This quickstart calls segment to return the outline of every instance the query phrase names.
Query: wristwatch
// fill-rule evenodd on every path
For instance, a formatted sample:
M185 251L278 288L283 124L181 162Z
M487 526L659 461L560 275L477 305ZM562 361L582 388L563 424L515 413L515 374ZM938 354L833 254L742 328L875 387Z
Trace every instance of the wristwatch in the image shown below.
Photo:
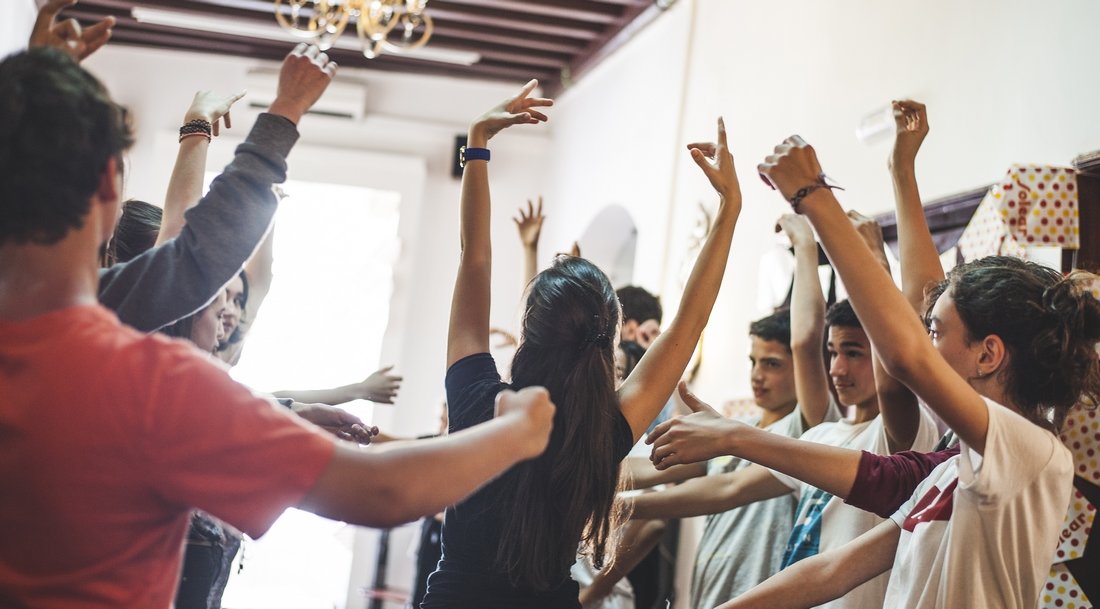
M463 146L459 150L459 165L464 168L467 161L474 160L479 160L490 161L490 150L486 148L474 148Z

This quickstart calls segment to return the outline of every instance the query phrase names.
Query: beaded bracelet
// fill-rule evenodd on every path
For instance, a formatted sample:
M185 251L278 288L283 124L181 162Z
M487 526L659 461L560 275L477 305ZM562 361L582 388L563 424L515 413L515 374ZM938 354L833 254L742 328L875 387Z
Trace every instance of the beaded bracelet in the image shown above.
M841 186L832 185L827 183L827 177L824 173L820 173L814 183L799 189L795 194L791 196L788 200L793 210L797 214L802 214L801 205L802 201L813 192L822 188L831 190L834 189L845 190Z
M213 131L211 122L201 119L194 119L186 123L180 128L179 133L181 142L185 137L197 134L201 134L207 137L209 142L212 137Z

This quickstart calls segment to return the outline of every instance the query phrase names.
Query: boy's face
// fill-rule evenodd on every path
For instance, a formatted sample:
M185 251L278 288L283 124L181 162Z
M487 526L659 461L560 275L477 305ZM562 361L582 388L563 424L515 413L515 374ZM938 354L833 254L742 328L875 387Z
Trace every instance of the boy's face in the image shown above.
M751 348L749 358L752 366L750 379L755 403L766 411L778 411L791 408L798 402L795 386L792 354L786 345L777 341L764 339L757 336L751 336Z
M655 319L649 319L639 323L638 320L632 319L624 322L621 327L620 334L621 340L637 342L643 349L648 349L653 342L661 333L659 322Z
M860 328L841 326L830 326L828 332L829 374L842 406L862 406L876 399L876 393L870 343L865 332Z

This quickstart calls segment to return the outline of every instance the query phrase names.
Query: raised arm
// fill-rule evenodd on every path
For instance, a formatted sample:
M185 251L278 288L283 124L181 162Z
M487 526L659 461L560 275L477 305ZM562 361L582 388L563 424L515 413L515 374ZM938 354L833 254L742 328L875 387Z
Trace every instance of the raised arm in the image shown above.
M882 417L887 439L888 451L892 453L911 448L919 430L921 418L920 408L915 395L903 384L887 373L877 352L872 353L873 368L880 413ZM848 211L847 214L864 242L872 253L881 268L890 274L890 266L886 253L881 227L876 221L855 211ZM906 311L901 311L898 315L906 315Z
M518 217L513 218L518 230L520 239L524 252L524 286L528 285L538 272L538 262L537 258L538 246L542 225L545 218L542 212L543 202L541 194L538 198L537 207L528 199L526 211L522 206L518 212Z
M491 421L439 438L406 442L395 441L367 450L360 450L350 445L338 445L331 461L314 487L299 506L322 516L368 526L383 527L394 526L422 516L435 514L460 500L516 463L537 456L546 448L555 409L545 388L529 387L517 393L505 391L498 396L496 417Z
M776 478L767 468L755 464L744 469L726 473L695 478L667 489L642 494L632 498L631 519L660 519L693 517L720 513L755 502L782 496L791 493L792 489Z
M937 249L929 231L915 175L915 160L920 147L929 130L926 106L913 101L893 101L893 110L896 126L895 141L889 164L895 195L899 253L901 262L902 291L913 308L920 314L924 314L924 292L929 285L944 280L944 273Z
M650 346L634 371L619 389L622 413L630 424L635 440L639 439L664 406L680 379L697 345L700 336L708 321L724 275L735 225L741 209L741 193L732 158L727 145L724 121L718 118L718 144L693 144L689 146L692 157L720 196L719 206L706 242L702 247L686 285L677 314L668 327Z
M893 521L887 520L845 545L797 562L732 601L720 605L718 609L744 609L766 607L773 609L807 609L841 597L861 584L890 569L892 565L900 536L900 529Z
M777 147L759 168L786 200L793 201L801 193L800 207L815 228L830 259L848 290L851 302L887 372L908 386L952 428L966 444L983 454L989 419L987 405L982 397L950 367L929 341L925 328L916 315L897 315L898 311L911 311L910 303L895 287L892 280L876 262L868 247L852 247L860 240L856 230L830 190L820 185L823 173L813 148L796 135Z
M164 201L164 213L156 244L159 245L179 235L185 223L184 216L186 211L197 204L201 198L206 166L207 154L211 140L205 134L198 133L180 138L179 149ZM233 95L218 95L208 91L198 91L184 117L184 125L192 121L203 121L211 125L212 136L220 135L220 125L223 118L227 129L231 127L230 107L243 96L243 92Z
M805 219L793 214L786 214L779 219L779 227L786 233L794 248L795 266L791 304L790 335L798 407L807 426L812 427L822 422L825 418L831 405L828 376L822 356L825 319L825 302L818 272L818 251L811 227Z
M453 294L449 327L447 357L448 367L467 356L489 351L490 284L492 259L490 233L490 216L491 210L487 160L469 160L464 168L461 193L460 220L461 257ZM544 123L549 118L535 108L550 106L553 102L549 99L529 97L539 83L536 79L527 83L515 97L509 98L474 121L470 127L468 137L468 148L485 148L496 133L512 125Z
M791 438L723 417L712 408L686 389L686 384L681 383L679 389L682 400L692 410L692 414L671 419L659 424L645 441L653 446L651 458L655 466L660 470L706 460L723 455L733 455L782 473L838 496L846 498L857 476L862 455L859 451Z
M271 186L285 179L287 155L298 137L296 124L326 89L337 66L316 48L301 44L288 55L280 72L278 93L268 112L261 114L246 141L237 148L234 160L212 184L209 192L196 207L186 213L186 225L178 237L148 251L128 262L114 265L100 274L99 297L101 304L115 310L121 321L143 331L152 331L189 315L203 307L240 269L266 234L277 205Z
M57 16L65 8L76 4L78 0L49 0L40 9L29 40L28 48L50 47L60 49L79 62L103 46L110 38L116 21L113 16L109 16L87 28L82 28L75 19L68 19L57 23Z

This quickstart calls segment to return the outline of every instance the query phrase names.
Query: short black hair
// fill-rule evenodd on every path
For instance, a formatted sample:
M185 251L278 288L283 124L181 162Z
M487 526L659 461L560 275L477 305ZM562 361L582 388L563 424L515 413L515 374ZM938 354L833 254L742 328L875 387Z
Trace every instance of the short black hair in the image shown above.
M658 298L643 288L636 286L625 286L616 291L622 310L623 322L634 320L640 323L650 319L655 319L659 324L662 320L663 310Z
M749 327L749 334L764 340L778 342L784 345L789 351L791 347L790 313L789 308L781 308L770 315L752 322Z
M95 193L110 158L119 160L133 140L124 109L112 101L103 85L65 53L55 49L41 48L14 54L0 62L0 178L0 245L31 243L49 245L61 240L72 229L81 227L89 209L89 199Z
M844 299L831 306L827 311L825 317L826 327L843 327L854 328L862 330L863 326L856 314L848 299Z

